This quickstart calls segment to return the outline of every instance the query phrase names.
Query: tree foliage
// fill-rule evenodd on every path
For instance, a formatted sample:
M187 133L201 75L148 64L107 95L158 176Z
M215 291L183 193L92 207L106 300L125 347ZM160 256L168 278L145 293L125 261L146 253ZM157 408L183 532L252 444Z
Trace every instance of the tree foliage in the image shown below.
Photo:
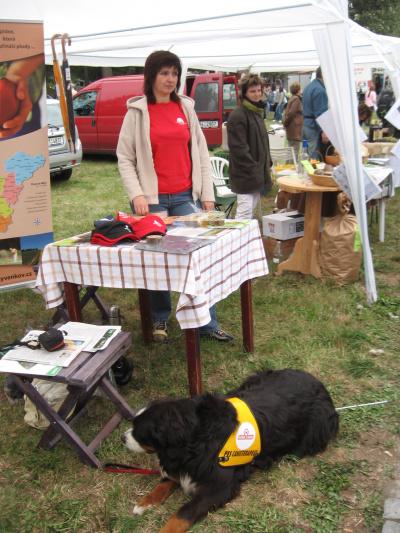
M350 18L362 26L376 33L400 37L400 0L349 0L349 14Z

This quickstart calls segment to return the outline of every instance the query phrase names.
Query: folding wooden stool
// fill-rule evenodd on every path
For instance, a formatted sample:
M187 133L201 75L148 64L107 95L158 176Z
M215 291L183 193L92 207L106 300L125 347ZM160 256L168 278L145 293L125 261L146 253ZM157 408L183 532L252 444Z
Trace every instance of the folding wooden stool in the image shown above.
M87 352L81 352L68 367L64 368L56 376L33 376L50 381L65 383L69 393L57 413L46 400L30 382L31 375L13 375L18 385L49 421L50 425L45 431L37 446L47 449L52 449L62 437L73 447L85 464L98 468L102 468L102 462L95 456L95 451L119 424L123 418L130 420L134 417L134 412L107 377L108 372L112 366L131 346L131 333L121 332L113 339L108 347L95 353ZM85 444L71 426L85 413L85 407L93 395L97 387L101 388L110 401L115 405L116 411L95 437L89 444Z

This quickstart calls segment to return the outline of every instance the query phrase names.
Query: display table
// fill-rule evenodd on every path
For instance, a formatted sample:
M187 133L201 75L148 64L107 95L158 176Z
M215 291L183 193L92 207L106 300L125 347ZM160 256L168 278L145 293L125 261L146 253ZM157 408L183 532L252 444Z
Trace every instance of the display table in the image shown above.
M292 255L285 261L278 265L277 274L281 274L285 270L296 271L305 274L310 274L318 278L322 277L317 256L321 217L322 193L340 191L339 187L323 187L314 184L310 178L306 180L299 177L291 176L278 178L277 182L281 190L292 193L306 192L304 222L304 236L297 241Z
M181 328L185 331L189 389L191 395L201 393L200 343L197 329L210 321L209 308L240 288L244 347L246 351L253 351L254 345L251 288L251 279L268 274L268 267L257 221L253 220L241 229L233 229L210 244L187 254L137 250L133 244L106 247L84 243L74 246L61 247L54 244L47 245L43 250L37 278L37 287L43 294L48 309L62 304L65 298L70 320L82 321L77 288L85 286L139 289L139 300L144 341L151 341L152 326L147 296L147 289L177 291L180 295L176 310L176 317Z

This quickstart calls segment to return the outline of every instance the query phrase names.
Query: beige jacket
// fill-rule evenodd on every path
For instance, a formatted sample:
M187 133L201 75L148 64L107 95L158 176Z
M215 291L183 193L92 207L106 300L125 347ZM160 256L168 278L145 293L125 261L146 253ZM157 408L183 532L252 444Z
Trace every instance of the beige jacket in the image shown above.
M144 195L149 204L158 204L158 180L154 167L150 137L150 122L146 97L132 97L127 102L127 110L121 129L117 149L119 171L130 201L139 196ZM192 193L194 201L214 201L214 195L210 160L207 145L196 114L194 110L194 102L190 97L180 96L183 110L189 123L191 141L190 145L192 166Z

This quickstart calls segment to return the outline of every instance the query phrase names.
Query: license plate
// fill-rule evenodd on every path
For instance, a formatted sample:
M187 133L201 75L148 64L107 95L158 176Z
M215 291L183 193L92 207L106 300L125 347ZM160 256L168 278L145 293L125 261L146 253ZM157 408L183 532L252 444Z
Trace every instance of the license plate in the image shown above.
M201 128L206 129L214 128L218 128L218 120L201 120L200 123Z
M49 140L49 146L53 146L62 145L64 144L64 137L62 136L56 136L54 137L50 137Z

